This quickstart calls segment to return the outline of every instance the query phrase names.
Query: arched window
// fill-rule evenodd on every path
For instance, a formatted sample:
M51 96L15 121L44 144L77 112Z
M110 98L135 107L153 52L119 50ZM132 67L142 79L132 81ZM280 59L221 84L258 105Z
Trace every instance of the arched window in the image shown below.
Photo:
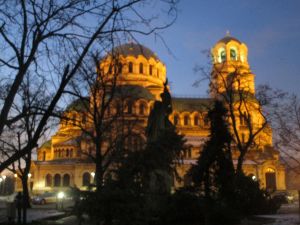
M54 177L54 187L57 187L61 186L61 176L59 174L55 174Z
M91 178L90 173L86 172L83 174L82 181L82 186L89 186L91 182Z
M226 52L224 48L220 48L219 50L218 48L218 62L220 63L225 61L226 59Z
M276 174L274 169L272 168L267 168L265 175L266 183L266 189L268 190L275 191L277 189L276 180Z
M133 73L133 63L131 62L129 62L128 69L129 73Z
M146 107L144 103L140 103L139 108L139 113L140 115L144 115L146 110Z
M119 63L118 66L118 73L121 74L122 72L123 67L122 63Z
M42 161L45 161L46 159L46 153L47 152L43 151Z
M70 186L70 175L69 174L65 174L63 177L63 186L66 187Z
M86 115L84 113L82 116L82 124L85 124L86 122Z
M49 174L47 174L45 178L45 186L47 187L51 187L52 185L52 176Z
M198 126L199 124L199 117L200 116L196 115L194 117L194 126Z
M230 59L234 61L238 60L237 59L237 51L235 49L231 48L230 51Z
M152 75L153 75L153 65L150 65L149 68L149 74Z
M131 114L132 114L133 110L133 105L132 101L127 101L126 106L126 110L127 108L126 113Z
M189 124L189 117L190 116L186 115L184 117L184 126L190 125Z
M66 157L69 157L69 149L67 149L66 152Z
M178 115L174 115L174 123L175 127L177 125L179 125L180 121L179 116Z
M73 156L73 149L71 149L70 152L70 158L74 157Z
M139 73L142 74L144 73L143 66L143 64L141 62L139 65Z
M111 74L112 74L112 67L114 67L110 64L109 66L108 73Z
M76 125L76 114L73 114L73 120L72 118L73 122L73 125Z

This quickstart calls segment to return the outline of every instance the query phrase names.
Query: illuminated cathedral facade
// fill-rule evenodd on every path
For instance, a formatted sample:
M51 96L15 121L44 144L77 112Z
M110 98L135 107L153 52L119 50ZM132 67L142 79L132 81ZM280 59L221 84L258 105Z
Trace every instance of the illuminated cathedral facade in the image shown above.
M181 165L177 169L181 179L174 182L175 187L183 186L190 181L186 173L201 153L201 149L208 137L210 124L207 115L209 109L214 99L219 98L226 88L222 80L230 79L230 74L238 69L241 79L233 86L238 90L242 90L254 96L255 92L255 76L251 71L247 60L248 50L246 45L233 37L227 36L217 42L211 50L213 63L211 72L212 80L209 98L172 98L172 105L173 111L169 118L176 127L179 133L184 135L191 148L185 155ZM78 123L82 124L87 123L85 115L84 103L78 100L71 103L67 108L65 114L72 121L61 120L58 130L54 135L37 150L37 158L32 169L33 192L56 191L66 189L71 186L75 186L81 189L86 189L89 184L93 182L95 174L95 165L84 153L90 150ZM130 112L139 118L142 126L146 127L147 119L155 101L160 101L160 95L163 90L166 79L166 67L156 54L146 47L138 44L129 43L117 47L120 54L120 61L122 65L122 71L119 77L119 85L123 86L134 93ZM257 145L254 149L250 149L246 155L243 166L244 173L258 179L262 188L277 190L285 190L285 169L279 158L279 152L272 145L272 129L267 126L254 138ZM252 127L257 130L265 121L261 111L261 107L257 101L249 99L249 103L243 103L239 110L246 107L251 115ZM236 122L240 139L244 139L249 134L242 117L238 118ZM109 56L101 62L101 68L105 71L109 71ZM238 151L233 151L234 164L237 165ZM132 147L138 144L140 140L131 140Z

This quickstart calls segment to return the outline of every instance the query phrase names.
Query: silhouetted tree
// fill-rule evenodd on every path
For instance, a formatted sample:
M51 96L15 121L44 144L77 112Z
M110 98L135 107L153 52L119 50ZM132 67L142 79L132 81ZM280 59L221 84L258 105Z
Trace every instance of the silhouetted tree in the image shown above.
M7 132L13 124L23 118L27 111L17 113L13 110L13 106L19 103L17 95L20 91L20 87L25 77L29 73L41 78L41 82L47 82L44 92L49 98L45 107L40 109L42 113L37 121L31 141L24 145L20 151L12 153L2 149L5 153L0 165L0 172L14 162L27 154L35 148L44 129L50 117L59 110L58 105L67 88L69 83L77 73L89 51L93 48L104 50L110 49L114 41L131 36L135 33L146 35L154 33L161 29L168 27L176 17L176 2L172 0L168 1L158 1L158 5L167 8L168 19L166 23L157 21L159 17L145 14L139 11L153 1L140 0L116 1L112 0L103 2L82 0L44 1L21 1L0 1L0 35L2 54L0 58L1 79L0 84L1 89L0 136L2 140L3 132ZM92 21L87 27L87 20Z

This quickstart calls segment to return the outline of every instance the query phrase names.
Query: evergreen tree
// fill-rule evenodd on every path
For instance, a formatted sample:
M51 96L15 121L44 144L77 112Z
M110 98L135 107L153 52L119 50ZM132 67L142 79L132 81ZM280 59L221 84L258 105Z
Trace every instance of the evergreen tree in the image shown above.
M232 139L229 131L228 126L226 119L227 111L223 105L223 103L219 101L215 101L213 109L209 111L208 115L210 122L210 131L209 140L205 144L196 164L191 168L190 172L193 181L196 186L204 185L205 196L208 197L218 196L218 197L226 195L233 190L232 186L234 177L234 169L231 152L231 143Z

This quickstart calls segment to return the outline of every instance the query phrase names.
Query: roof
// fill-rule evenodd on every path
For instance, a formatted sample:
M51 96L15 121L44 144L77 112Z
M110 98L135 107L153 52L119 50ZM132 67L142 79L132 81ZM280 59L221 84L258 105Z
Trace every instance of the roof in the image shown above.
M173 110L180 112L187 111L191 112L196 111L208 111L209 109L209 108L213 102L213 100L209 98L172 98L172 104Z
M150 59L151 57L155 59L155 60L159 60L159 59L155 53L153 51L146 47L140 44L134 43L128 43L121 45L114 48L113 51L122 55L127 56L131 56L138 57L139 55L143 55L145 58Z
M88 97L83 98L85 99L77 99L72 102L67 106L66 111L76 111L83 112L87 111L89 105L89 101Z
M123 85L118 87L115 94L117 98L118 97L126 98L128 97L132 99L140 99L140 98L148 100L154 100L155 98L148 89L141 86L135 85Z
M116 88L115 93L115 97L118 98L130 98L134 100L139 99L151 100L155 100L155 98L148 89L141 86L135 85L121 85ZM74 100L68 107L67 105L66 111L76 111L83 112L87 111L89 102L88 98L84 98L86 99L80 99Z
M69 139L65 141L57 143L54 145L55 147L60 146L79 146L79 144L81 137L77 137L75 138Z
M47 140L49 141L44 142L41 146L40 148L51 148L52 141L51 140Z
M239 40L233 37L229 36L225 36L225 37L219 40L218 43L221 42L225 44L226 44L231 41L235 41L239 43L240 44L242 44Z

